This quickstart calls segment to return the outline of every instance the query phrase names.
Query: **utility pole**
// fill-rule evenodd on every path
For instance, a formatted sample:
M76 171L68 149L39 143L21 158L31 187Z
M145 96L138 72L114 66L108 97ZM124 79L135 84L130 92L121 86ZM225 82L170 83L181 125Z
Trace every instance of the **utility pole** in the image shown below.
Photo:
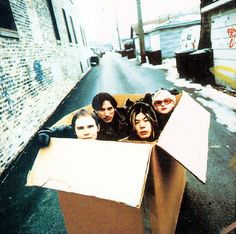
M117 14L117 9L116 0L114 0L114 8L115 14L116 28L118 40L120 52L122 49L121 42L119 28Z
M117 18L116 21L116 25L118 40L120 52L122 50L121 46L121 42L119 30Z
M144 37L143 24L142 20L141 5L141 0L136 0L137 7L138 23L138 30L139 38L140 50L141 60L141 64L144 63L146 63L145 48Z

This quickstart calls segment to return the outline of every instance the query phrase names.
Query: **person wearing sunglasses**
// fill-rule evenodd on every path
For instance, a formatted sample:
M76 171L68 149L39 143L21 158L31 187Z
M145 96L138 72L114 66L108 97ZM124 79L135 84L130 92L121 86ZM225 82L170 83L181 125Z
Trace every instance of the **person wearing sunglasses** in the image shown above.
M175 107L176 103L176 99L175 95L172 94L167 90L162 89L155 92L152 98L152 105L156 112L157 118L159 122L160 126L160 128L162 131L164 127L172 113Z

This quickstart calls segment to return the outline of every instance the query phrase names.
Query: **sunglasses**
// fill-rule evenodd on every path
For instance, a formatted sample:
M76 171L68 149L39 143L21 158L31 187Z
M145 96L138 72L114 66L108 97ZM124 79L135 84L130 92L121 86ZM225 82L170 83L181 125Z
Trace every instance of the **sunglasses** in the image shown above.
M154 106L158 106L162 105L163 102L166 106L167 105L169 104L173 101L171 100L173 99L167 98L163 100L158 100L154 102Z

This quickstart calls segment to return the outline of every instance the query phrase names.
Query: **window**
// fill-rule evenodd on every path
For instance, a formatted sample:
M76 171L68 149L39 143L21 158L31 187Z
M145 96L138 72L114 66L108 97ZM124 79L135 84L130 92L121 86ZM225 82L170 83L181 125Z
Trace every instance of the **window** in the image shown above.
M55 36L57 40L61 40L60 37L58 28L55 15L54 12L52 2L51 0L47 0L48 5L50 14L51 16L53 27Z
M72 42L71 34L69 28L68 22L67 21L66 14L64 9L62 9L65 22L68 36L69 42Z
M76 44L78 44L78 43L75 30L72 17L70 15L70 19L72 28L75 41Z
M80 30L83 43L84 46L87 46L87 43L85 37L84 32L81 26L80 25Z
M191 34L187 34L187 40L191 40Z
M18 35L16 32L17 30L13 16L10 5L9 0L1 0L0 3L0 34L1 36L18 37Z

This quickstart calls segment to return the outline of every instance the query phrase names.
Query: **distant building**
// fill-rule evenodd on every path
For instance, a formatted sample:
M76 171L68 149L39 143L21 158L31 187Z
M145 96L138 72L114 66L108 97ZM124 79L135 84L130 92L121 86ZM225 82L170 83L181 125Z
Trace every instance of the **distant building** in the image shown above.
M196 15L188 15L177 17L170 19L163 23L159 24L152 23L144 26L145 48L146 51L150 51L161 50L162 58L170 58L175 56L175 51L181 48L181 35L184 30L195 25L200 25L200 14ZM135 42L137 50L139 51L139 40L137 36L138 34L138 28L134 28L136 33Z
M0 175L23 149L30 139L53 112L67 94L90 68L90 65L83 49L86 45L86 39L78 17L78 10L75 8L74 1L63 0L59 1L55 0L35 1L1 0L0 3L0 118L1 122L0 129L1 140L0 159Z

